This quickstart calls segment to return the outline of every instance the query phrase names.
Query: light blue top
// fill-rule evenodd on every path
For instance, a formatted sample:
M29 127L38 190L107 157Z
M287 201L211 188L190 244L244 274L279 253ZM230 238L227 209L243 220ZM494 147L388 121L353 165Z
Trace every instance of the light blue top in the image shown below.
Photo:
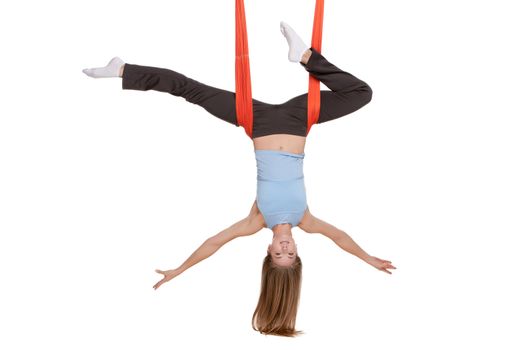
M299 224L307 208L306 191L304 182L303 165L304 153L298 154L288 152L271 150L255 150L255 154L257 163L257 205L265 220L266 226L271 229L275 225L283 223L289 223L293 227Z

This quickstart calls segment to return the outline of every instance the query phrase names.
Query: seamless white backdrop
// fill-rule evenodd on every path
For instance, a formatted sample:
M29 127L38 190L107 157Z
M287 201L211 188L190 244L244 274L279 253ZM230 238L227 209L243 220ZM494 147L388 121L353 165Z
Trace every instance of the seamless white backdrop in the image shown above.
M125 62L173 69L206 84L234 90L234 1L48 1L5 2L0 5L0 27L2 34L0 128L0 349L134 349L267 348L311 349L328 346L338 349L435 349L486 348L523 349L524 292L522 267L524 224L524 84L523 23L518 1L326 1L323 53L331 62L368 82L374 91L373 102L351 115L312 128L305 151L305 179L311 212L347 232L370 254L392 261L398 269L388 276L339 249L326 238L293 230L304 265L304 280L297 326L306 333L295 340L263 336L251 330L250 322L259 289L260 269L271 230L233 241L216 254L155 291L151 287L161 278L153 270L177 267L202 241L245 216L255 199L256 171L252 144L243 131L172 95L155 92L121 91L121 79L89 79L80 70L103 65L118 54ZM309 43L315 1L246 1L254 98L275 104L307 91L307 75L300 65L287 62L287 45L279 30L279 21L286 20Z

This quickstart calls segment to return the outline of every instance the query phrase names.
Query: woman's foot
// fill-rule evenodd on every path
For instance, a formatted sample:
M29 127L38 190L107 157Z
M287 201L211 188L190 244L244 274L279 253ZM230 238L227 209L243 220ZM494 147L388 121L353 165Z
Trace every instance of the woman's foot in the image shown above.
M122 69L125 62L118 57L113 57L115 58L111 59L107 66L103 67L95 68L88 68L82 70L87 75L94 78L118 77L122 76Z
M285 37L288 43L289 47L288 59L292 62L300 62L302 59L305 53L309 48L304 42L290 26L284 22L280 22L280 28L282 33Z

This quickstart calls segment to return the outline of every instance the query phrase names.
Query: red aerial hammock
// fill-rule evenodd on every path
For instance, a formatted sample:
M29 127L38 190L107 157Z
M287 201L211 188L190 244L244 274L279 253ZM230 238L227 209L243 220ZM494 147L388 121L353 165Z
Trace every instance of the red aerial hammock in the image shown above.
M253 120L253 113L250 72L248 44L245 13L243 0L236 0L236 65L235 69L236 79L236 111L238 124L244 127L245 131L250 138L252 138ZM308 110L307 134L313 124L317 123L319 117L320 107L320 82L313 76L309 74ZM316 0L316 4L312 36L312 43L311 47L321 53L324 2L324 0Z

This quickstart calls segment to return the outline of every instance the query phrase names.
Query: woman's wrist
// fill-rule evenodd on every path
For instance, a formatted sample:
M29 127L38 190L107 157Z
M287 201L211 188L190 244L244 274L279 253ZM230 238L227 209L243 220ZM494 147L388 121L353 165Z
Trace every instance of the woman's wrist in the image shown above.
M170 271L175 277L181 274L181 273L185 270L181 268L183 267L179 267L171 270Z
M359 257L359 258L368 263L370 263L371 255L370 255L366 253L362 254L357 256Z

